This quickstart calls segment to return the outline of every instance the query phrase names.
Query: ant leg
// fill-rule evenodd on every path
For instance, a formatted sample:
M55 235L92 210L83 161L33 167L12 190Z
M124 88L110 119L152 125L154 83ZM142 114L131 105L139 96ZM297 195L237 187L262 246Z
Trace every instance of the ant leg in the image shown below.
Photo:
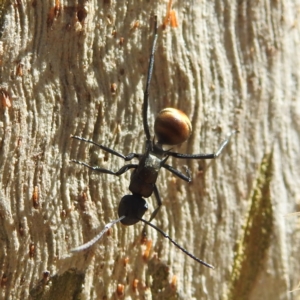
M73 138L82 141L87 142L94 145L107 152L114 155L122 158L126 161L129 161L136 157L137 158L141 157L140 156L140 154L134 153L130 153L126 156L110 148L97 143L91 140L86 139L78 136L70 136Z
M152 48L149 61L148 71L147 76L146 87L144 92L143 111L142 110L143 118L143 124L144 130L146 137L147 140L150 140L150 134L148 122L148 115L147 117L148 110L149 90L149 86L151 81L153 70L154 60L154 56L156 48L156 44L158 36L157 31L157 17L155 14L154 19L154 34Z
M163 164L162 167L163 167L175 175L184 180L188 182L191 182L191 175L190 170L186 167L185 166L187 175L185 175L171 166L166 164Z
M155 197L157 202L157 206L154 211L153 211L149 220L150 223L154 218L155 218L161 207L162 203L158 190L155 184L154 185L154 189L153 189ZM143 230L142 232L142 236L145 237L147 236L146 229L146 225L145 225Z
M154 185L154 189L153 189L155 197L157 202L157 206L151 215L150 220L149 218L149 222L150 222L155 218L161 207L162 203L158 190L155 184Z
M214 159L218 157L222 152L226 146L229 142L232 135L238 132L235 130L231 132L230 132L227 137L220 145L218 149L215 153L209 154L184 154L173 152L168 152L168 155L176 158L183 159Z
M132 168L136 168L139 166L136 164L130 164L126 165L121 168L116 172L114 172L110 170L102 168L96 166L96 167L91 166L83 162L75 160L70 160L73 162L77 164L82 165L94 171L101 173L109 174L117 176L121 175L127 171Z

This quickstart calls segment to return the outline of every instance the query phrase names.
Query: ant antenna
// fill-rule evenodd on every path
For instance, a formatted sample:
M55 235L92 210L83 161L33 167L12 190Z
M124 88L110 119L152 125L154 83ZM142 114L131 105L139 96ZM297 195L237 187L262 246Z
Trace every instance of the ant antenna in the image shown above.
M141 218L138 219L151 227L155 229L160 233L172 243L179 249L185 253L187 255L193 259L197 262L207 267L214 269L215 268L211 265L199 259L195 256L187 251L186 249L181 246L170 237L166 233L156 226L148 221L145 220Z
M85 250L90 247L98 241L113 225L122 220L126 217L124 216L123 216L118 219L114 220L107 224L105 226L103 230L91 240L88 242L78 247L74 248L73 248L69 251L73 252L77 252Z
M211 265L197 258L197 257L190 253L176 242L163 231L159 228L150 222L136 216L137 219L143 222L151 227L155 229L160 233L172 243L179 249L182 251L197 262L203 265L212 269L214 269L215 268ZM127 217L125 215L121 216L121 217L106 224L103 230L91 240L88 242L78 247L74 248L69 251L73 252L79 252L85 250L89 248L99 240L112 226L118 222L123 220L123 219Z

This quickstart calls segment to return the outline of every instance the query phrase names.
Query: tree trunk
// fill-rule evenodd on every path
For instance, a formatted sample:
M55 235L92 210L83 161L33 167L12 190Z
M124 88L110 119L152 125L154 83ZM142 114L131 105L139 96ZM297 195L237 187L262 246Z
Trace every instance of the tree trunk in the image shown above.
M176 1L173 6L178 22L178 28L166 22L168 1L78 1L27 1L2 2L1 26L0 161L0 225L1 299L277 299L297 299L300 291L293 291L300 280L299 253L297 242L300 237L297 217L286 214L299 211L300 197L300 110L299 1ZM70 135L78 135L109 147L125 155L131 152L143 153L145 144L142 119L142 105L149 58L153 37L153 14L158 14L159 29L153 77L150 87L149 121L152 136L155 116L163 107L175 107L184 111L191 119L194 132L187 142L171 150L183 153L212 153L231 130L239 129L217 161L168 159L168 163L183 173L187 164L194 180L189 184L162 169L157 184L163 205L153 222L191 253L214 266L214 270L202 266L183 253L155 230L147 226L147 238L142 240L143 223L127 227L118 223L88 250L71 254L70 249L87 242L103 229L106 223L118 218L118 203L123 196L129 194L130 171L119 177L94 172L69 160L74 159L115 171L129 163L90 144L72 139ZM143 218L148 219L157 204L153 196L146 199L150 209Z

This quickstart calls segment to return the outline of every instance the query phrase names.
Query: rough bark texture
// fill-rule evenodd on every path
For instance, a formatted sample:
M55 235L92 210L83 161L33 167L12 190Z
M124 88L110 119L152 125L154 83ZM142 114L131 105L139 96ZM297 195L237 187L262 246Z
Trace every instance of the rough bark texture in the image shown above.
M300 109L299 0L275 1L176 1L173 6L178 18L179 28L160 27L154 72L150 95L149 120L151 128L157 111L168 106L185 110L193 124L193 136L175 151L191 153L212 152L231 129L238 128L240 133L232 139L226 151L215 161L182 161L170 159L169 163L181 171L186 163L192 172L193 182L188 184L164 171L159 175L158 186L163 202L162 208L154 222L193 254L214 265L216 270L210 270L194 262L151 228L147 229L148 237L153 242L147 259L147 245L141 243L142 223L126 228L119 223L90 250L72 255L69 250L91 239L111 220L117 218L117 207L122 196L129 193L130 171L120 177L93 173L86 168L70 163L70 158L115 170L124 165L124 161L86 143L70 139L73 133L106 145L124 154L144 151L144 138L141 115L143 92L153 34L153 14L157 14L160 26L167 11L167 1L60 1L2 1L1 26L0 181L0 278L2 299L265 299L297 299L300 292L291 292L300 281L299 250L298 242L300 235L298 217L285 215L300 210ZM152 211L156 204L152 197L147 200Z

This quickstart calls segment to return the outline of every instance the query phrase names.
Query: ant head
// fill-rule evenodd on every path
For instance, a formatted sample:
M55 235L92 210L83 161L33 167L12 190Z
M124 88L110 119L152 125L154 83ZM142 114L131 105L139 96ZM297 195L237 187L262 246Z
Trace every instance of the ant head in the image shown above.
M119 218L120 217L124 216L126 217L121 220L122 225L132 225L140 221L140 220L148 208L148 205L146 201L141 197L138 195L134 194L132 195L127 195L123 197L122 198L119 204L118 211Z
M154 126L154 130L158 140L158 144L176 145L182 143L188 139L191 134L192 130L192 126L190 121L186 114L180 110L172 108L166 108L161 110L157 116L155 122Z

